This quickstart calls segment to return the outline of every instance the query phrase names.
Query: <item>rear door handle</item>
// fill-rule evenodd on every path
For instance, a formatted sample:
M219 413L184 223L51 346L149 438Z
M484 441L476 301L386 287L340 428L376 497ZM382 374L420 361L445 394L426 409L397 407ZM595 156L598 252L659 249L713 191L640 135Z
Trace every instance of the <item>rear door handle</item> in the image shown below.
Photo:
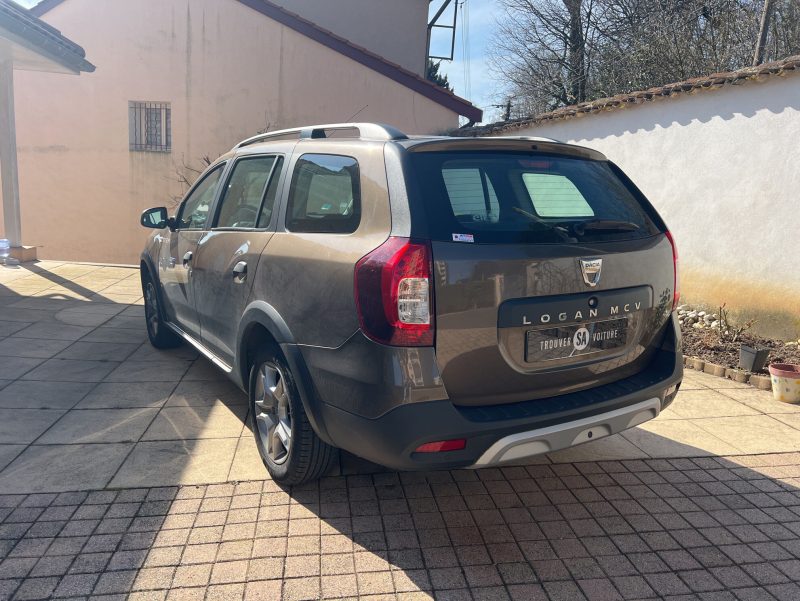
M240 261L234 267L232 271L235 280L239 281L243 281L246 277L247 273L247 266L246 262Z
M191 261L193 257L193 253L190 251L188 251L184 254L183 259L183 265L186 266Z

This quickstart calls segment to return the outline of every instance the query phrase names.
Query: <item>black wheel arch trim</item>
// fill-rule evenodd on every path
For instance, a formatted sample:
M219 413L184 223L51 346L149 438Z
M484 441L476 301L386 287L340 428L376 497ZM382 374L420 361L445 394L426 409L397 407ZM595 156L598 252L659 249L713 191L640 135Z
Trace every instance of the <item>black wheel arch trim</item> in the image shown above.
M237 352L234 372L243 388L249 387L249 367L243 359L247 353L247 338L254 325L259 325L265 328L278 345L290 369L301 398L302 404L314 431L325 442L331 445L331 440L321 416L320 400L304 358L286 322L272 305L264 301L253 301L246 308L240 321L236 345Z

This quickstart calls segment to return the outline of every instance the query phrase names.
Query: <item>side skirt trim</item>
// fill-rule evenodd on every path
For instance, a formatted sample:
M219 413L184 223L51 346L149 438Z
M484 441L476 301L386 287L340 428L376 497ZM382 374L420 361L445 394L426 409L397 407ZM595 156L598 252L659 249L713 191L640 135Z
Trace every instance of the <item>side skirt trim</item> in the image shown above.
M167 322L166 325L178 335L191 345L213 363L227 374L231 374L234 369L223 361L201 343L189 335L178 327L171 323Z

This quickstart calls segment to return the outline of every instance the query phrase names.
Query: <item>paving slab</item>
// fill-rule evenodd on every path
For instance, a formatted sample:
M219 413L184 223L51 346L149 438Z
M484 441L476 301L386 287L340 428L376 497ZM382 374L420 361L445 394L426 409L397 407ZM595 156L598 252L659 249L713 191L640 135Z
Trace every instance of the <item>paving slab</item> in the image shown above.
M4 468L18 455L27 447L24 445L0 444L0 471Z
M172 361L176 359L181 359L190 361L194 361L200 356L199 352L189 345L183 345L176 348L165 350L157 349L150 344L148 340L140 345L137 350L128 358L133 361Z
M76 341L67 348L59 353L55 358L64 359L90 360L105 361L114 361L121 362L128 358L139 346L135 343L113 342L94 342Z
M717 437L690 420L661 420L656 419L626 431L621 435L652 458L671 457L691 457L715 455L726 455L737 454L741 452L738 447Z
M117 362L59 359L50 359L25 374L21 379L28 380L58 381L73 382L100 382L121 364Z
M51 358L72 344L71 341L52 339L17 338L12 337L0 340L0 357L23 357L47 359ZM0 358L0 366L4 359Z
M174 382L109 383L105 382L96 385L90 393L86 395L76 408L81 409L106 409L144 407L160 407L165 404L176 386Z
M141 440L177 440L211 438L238 438L242 433L247 412L247 407L240 405L229 407L222 404L211 406L171 407L164 407L143 436Z
M32 443L66 412L58 410L10 409L0 409L0 443L7 444L25 444Z
M132 409L90 409L70 411L48 429L46 433L37 440L37 444L70 444L120 442L137 442L153 420L158 410L153 408L134 408Z
M760 415L756 416L727 417L711 420L693 420L694 423L707 432L713 432L714 436L736 447L743 453L767 453L800 451L800 431L770 416Z
M669 408L683 418L699 418L726 417L746 415L758 415L759 411L734 400L718 391L707 389L706 390L688 391L681 390Z
M58 409L65 410L73 408L96 384L86 382L36 381L16 380L0 390L0 408L39 409Z
M106 376L105 381L110 382L177 382L186 374L192 364L191 362L178 359L167 362L137 361L127 361L122 363Z
M167 407L184 406L210 406L222 404L229 406L236 405L247 405L248 401L247 395L236 386L232 381L182 381L177 386L167 402Z
M267 472L256 446L255 440L249 428L246 428L238 443L230 469L227 480L241 482L241 481L258 480L267 477Z
M101 326L94 329L80 339L85 342L107 342L116 343L118 342L143 344L147 339L147 335L144 327L139 331L130 329L110 328Z
M89 326L94 327L105 323L113 317L102 313L87 312L82 310L68 309L64 309L55 314L54 319L62 323L79 326Z
M0 491L13 491L17 493L54 492L100 489L105 487L131 450L133 444L101 444L32 445L25 450L0 473Z
M29 372L42 363L44 359L35 358L8 356L0 357L0 369L4 378L18 378Z
M113 328L133 329L141 332L143 317L137 316L130 316L116 315L103 325L106 327Z
M81 338L91 332L92 327L78 326L65 324L54 321L41 321L31 325L26 328L15 333L13 336L27 338L52 339L75 341ZM32 311L30 310L21 310L24 311Z
M720 391L725 395L760 412L772 415L786 413L800 413L800 404L794 404L777 401L774 398L771 391L767 391L751 388L745 389L725 389Z
M141 442L137 444L110 484L113 488L152 486L169 486L179 484L201 484L227 481L228 476L239 438L203 439L202 440Z
M17 321L4 320L0 320L0 337L10 336L10 335L15 333L28 327L33 322Z
M193 363L190 369L184 376L184 381L228 381L227 377L220 369L216 367L209 361L203 357L201 357Z

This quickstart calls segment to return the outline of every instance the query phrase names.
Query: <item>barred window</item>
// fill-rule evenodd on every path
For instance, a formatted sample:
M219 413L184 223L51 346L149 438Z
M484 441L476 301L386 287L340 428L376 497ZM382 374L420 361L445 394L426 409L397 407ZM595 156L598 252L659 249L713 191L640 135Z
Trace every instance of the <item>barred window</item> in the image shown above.
M131 151L171 152L171 110L170 103L158 102L147 102L129 101L129 146Z

